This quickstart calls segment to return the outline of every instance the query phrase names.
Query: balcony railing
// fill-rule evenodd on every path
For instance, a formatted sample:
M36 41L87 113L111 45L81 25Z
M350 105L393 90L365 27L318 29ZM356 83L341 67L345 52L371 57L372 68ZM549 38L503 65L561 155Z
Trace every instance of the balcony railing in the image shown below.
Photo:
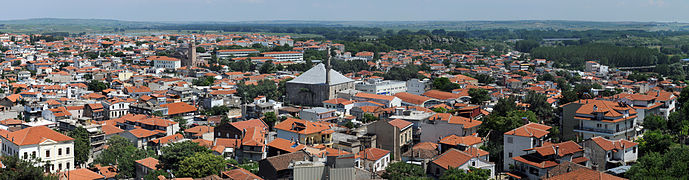
M573 129L583 131L587 131L599 133L614 134L616 134L628 132L628 131L634 129L632 128L621 128L614 130L600 128L596 128L586 127L577 126Z

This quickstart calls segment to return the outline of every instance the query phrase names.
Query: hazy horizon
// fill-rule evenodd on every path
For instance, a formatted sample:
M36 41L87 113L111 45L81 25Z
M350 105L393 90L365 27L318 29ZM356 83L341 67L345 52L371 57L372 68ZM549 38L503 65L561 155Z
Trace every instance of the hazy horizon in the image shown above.
M24 0L4 2L5 7L18 7L4 9L0 20L17 20L37 18L104 19L131 21L184 22L202 22L274 21L281 20L308 21L495 21L540 20L585 21L611 22L687 22L689 13L681 13L689 7L689 1L671 0L563 0L556 1L546 0L524 0L520 1L500 0L469 1L463 0L422 0L412 1L408 0L388 1L362 0L337 1L325 0L296 0L292 1L264 0L121 0L115 1L93 0L89 1L79 0Z

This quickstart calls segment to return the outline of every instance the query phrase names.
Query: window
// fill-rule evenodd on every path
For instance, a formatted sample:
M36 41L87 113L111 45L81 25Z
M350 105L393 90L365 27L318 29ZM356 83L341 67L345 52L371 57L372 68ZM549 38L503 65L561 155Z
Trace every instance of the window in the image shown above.
M508 154L508 158L509 156L511 158L513 155L512 151L511 153L510 151Z
M66 169L69 170L70 168L70 162L67 162L66 165Z
M32 157L36 157L36 151L33 151L32 153Z
M50 157L50 151L48 150L46 150L46 157Z
M66 154L69 155L70 153L70 149L68 146L66 149Z
M62 164L58 164L58 170L61 170L62 168Z
M28 153L26 152L24 152L23 158L26 159L28 158Z
M508 137L507 140L508 143L512 144L513 142L513 137Z
M60 147L58 150L58 156L61 156L62 154L62 150Z
M637 148L637 147L634 147L633 149L633 153L638 153L636 152Z

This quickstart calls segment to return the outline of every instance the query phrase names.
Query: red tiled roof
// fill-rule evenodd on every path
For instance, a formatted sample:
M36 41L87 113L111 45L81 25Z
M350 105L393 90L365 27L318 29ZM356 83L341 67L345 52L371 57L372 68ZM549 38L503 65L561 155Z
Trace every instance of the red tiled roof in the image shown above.
M371 161L375 161L378 160L382 158L390 153L390 151L377 148L368 148L358 153L358 157L366 159Z
M459 167L467 162L472 158L471 155L461 151L453 148L448 150L434 159L432 162L433 163L444 169L453 168Z
M156 159L151 157L149 157L144 159L138 160L137 159L136 163L140 164L148 168L156 170L157 169L159 168L155 167L159 164L159 160Z
M160 106L168 108L168 115L172 115L186 113L193 112L198 110L197 108L184 102L177 102L175 103L164 104Z
M8 133L4 138L5 138L11 142L20 146L38 144L43 142L47 140L50 140L58 142L66 141L70 141L75 140L68 136L64 135L49 128L45 126L36 126L22 129L17 131Z

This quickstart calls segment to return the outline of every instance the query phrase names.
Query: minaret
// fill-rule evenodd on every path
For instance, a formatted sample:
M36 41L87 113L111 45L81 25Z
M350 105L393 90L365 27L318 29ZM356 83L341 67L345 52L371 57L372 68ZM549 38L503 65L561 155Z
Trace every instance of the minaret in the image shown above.
M326 85L328 85L329 86L331 81L330 72L329 74L331 67L331 56L330 47L328 47L327 50L327 54L326 71Z

